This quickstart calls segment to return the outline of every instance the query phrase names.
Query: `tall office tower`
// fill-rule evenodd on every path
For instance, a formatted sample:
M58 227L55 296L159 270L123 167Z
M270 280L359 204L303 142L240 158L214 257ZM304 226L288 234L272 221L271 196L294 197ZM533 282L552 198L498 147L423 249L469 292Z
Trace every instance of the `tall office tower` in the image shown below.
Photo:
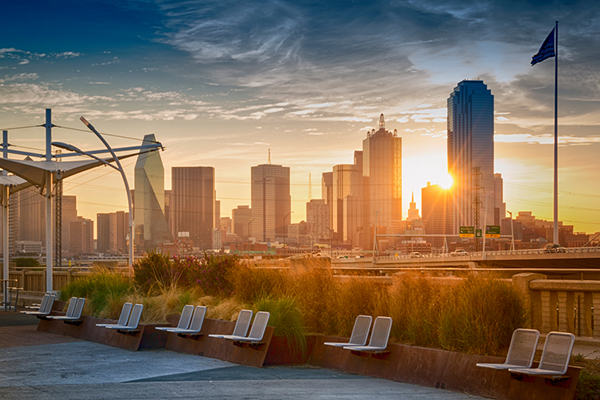
M18 199L15 193L9 197L9 245L9 255L11 256L15 254L16 250L16 243L18 236Z
M447 120L448 132L447 146L448 156L448 172L453 177L454 185L452 190L453 204L452 208L453 220L453 233L458 234L459 226L474 226L483 227L484 220L494 221L495 200L491 194L494 190L494 98L487 86L481 80L465 80L460 82L448 99L447 104L448 116ZM487 218L485 214L484 205L486 201L485 196L488 196Z
M128 254L127 238L129 223L129 213L119 211L114 213L107 213L97 214L97 239L96 252L104 254Z
M134 232L135 242L135 254L141 254L158 246L158 244L173 241L166 219L164 211L164 169L159 151L153 151L139 155L135 167L134 188L134 219L135 223ZM143 140L143 145L156 143L155 134L147 134Z
M82 217L78 217L77 220L70 223L71 251L74 254L89 254L94 253L93 228L93 221Z
M267 164L262 164L251 168L251 205L253 221L251 227L253 236L260 242L271 242L279 239L283 239L285 235L285 226L289 225L291 221L290 173L290 168L279 165Z
M232 224L233 232L241 238L245 240L251 235L251 229L250 225L252 220L252 211L248 205L241 205L232 210Z
M220 201L216 200L215 199L214 218L214 225L215 229L219 229L220 227L221 219L220 215L221 215L220 209L221 203ZM216 190L214 196L216 198Z
M329 223L330 219L329 208L324 199L312 199L306 203L307 227L307 234L311 242L315 243L322 239L330 239Z
M220 220L220 226L219 224L220 229L224 230L228 233L231 233L232 231L232 219L229 217L221 217Z
M329 213L330 219L328 223L328 228L333 230L332 220L331 222L331 217L333 210L333 172L326 172L322 174L322 184L321 197L329 207ZM329 232L327 236L329 238Z
M494 173L494 191L493 195L494 205L494 216L493 225L500 225L502 220L506 218L506 205L503 201L503 179L500 173ZM488 225L492 225L489 222Z
M363 214L363 189L362 152L355 152L355 164L349 164L337 165L333 167L333 183L331 215L330 216L336 240L349 244L353 247L362 247L361 238L360 234L362 230L364 221Z
M62 222L61 226L62 238L62 251L63 255L68 255L70 252L70 223L77 220L76 196L62 195Z
M109 213L98 213L96 218L97 234L97 242L96 249L99 254L108 254L110 247L111 232L114 228L111 226L110 215Z
M427 181L427 187L421 188L421 198L422 204L421 206L422 218L426 235L440 235L433 237L426 237L426 242L431 243L434 248L441 249L444 245L444 235L452 234L452 220L450 211L452 202L449 191L436 184L432 185Z
M45 243L45 220L46 216L45 201L44 197L40 195L38 190L34 187L30 187L12 195L10 200L15 199L16 206L17 220L18 227L16 240L21 241L37 241Z
M177 237L176 234L173 234L172 223L172 213L170 205L171 203L171 190L164 189L164 213L169 229L173 236L173 238Z
M111 252L114 251L118 254L124 255L129 253L128 239L129 231L129 213L122 211L117 211L116 213L112 213L110 218L114 218L117 221L112 225L115 226L116 224L116 235L112 235L111 234L111 238L115 236L116 247L113 249L112 238L111 241Z
M402 140L397 134L396 129L392 132L385 129L384 115L380 114L379 129L368 132L367 138L363 140L363 165L365 213L366 222L363 224L365 232L371 227L370 233L366 238L368 242L368 248L372 247L373 231L373 226L377 225L377 234L393 233L392 227L402 220Z
M16 241L32 241L45 243L45 213L44 197L39 195L38 189L31 187L21 191L17 192L10 196L9 221L9 248L13 255ZM62 227L61 231L62 239L62 252L65 256L70 250L70 222L77 220L76 196L67 196L63 195L62 204Z
M215 167L172 167L172 184L171 203L173 219L173 236L178 236L178 232L189 232L189 237L194 247L204 250L211 249L213 245L212 241L213 237L212 231L215 226Z

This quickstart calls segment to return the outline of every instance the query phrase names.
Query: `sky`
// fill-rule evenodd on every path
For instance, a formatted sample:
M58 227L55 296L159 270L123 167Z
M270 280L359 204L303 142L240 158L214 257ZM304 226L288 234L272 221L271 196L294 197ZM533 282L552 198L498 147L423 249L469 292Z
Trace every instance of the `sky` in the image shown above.
M221 216L228 216L237 205L250 205L250 167L268 162L269 149L272 163L291 168L292 222L304 221L308 197L320 198L322 173L332 170L333 165L352 163L354 150L360 150L368 130L377 127L380 113L385 114L387 130L397 130L403 145L403 212L405 217L412 193L420 209L420 191L428 182L442 183L446 176L446 101L458 82L465 79L482 79L495 97L495 171L504 177L504 199L510 212L531 211L540 219L553 220L554 58L531 67L530 59L559 20L559 219L579 232L600 232L600 4L597 0L575 1L398 0L258 1L220 0L190 1L37 0L3 4L4 23L0 24L0 129L9 129L9 141L15 150L44 150L44 130L40 127L15 129L43 124L47 107L53 110L53 140L74 144L84 150L101 149L103 145L78 119L84 115L114 147L138 145L145 134L153 133L164 146L165 188L170 189L171 166L215 166L217 200L221 201ZM121 175L109 168L101 168L67 179L63 194L77 196L78 214L96 220L96 214L128 209ZM135 159L123 163L132 187Z

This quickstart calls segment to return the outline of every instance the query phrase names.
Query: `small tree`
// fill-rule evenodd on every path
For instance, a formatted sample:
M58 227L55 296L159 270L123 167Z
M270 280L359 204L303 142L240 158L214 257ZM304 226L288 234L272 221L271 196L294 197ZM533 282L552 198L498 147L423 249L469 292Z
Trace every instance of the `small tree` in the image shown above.
M39 268L42 266L41 265L37 259L33 258L25 257L23 257L19 258L13 259L16 264L16 267L20 269L23 268Z

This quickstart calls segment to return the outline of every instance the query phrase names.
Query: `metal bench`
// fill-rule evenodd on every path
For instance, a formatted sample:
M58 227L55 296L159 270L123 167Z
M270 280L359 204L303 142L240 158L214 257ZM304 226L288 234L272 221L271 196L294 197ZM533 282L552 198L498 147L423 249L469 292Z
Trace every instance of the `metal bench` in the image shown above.
M476 366L481 367L500 370L507 370L513 368L530 368L533 362L540 334L537 330L520 328L515 330L513 333L506 360L504 364L484 363L477 363Z
M514 374L520 374L538 376L550 379L561 379L567 371L575 339L574 335L570 333L556 332L551 332L547 335L539 365L537 368L510 368L508 371Z

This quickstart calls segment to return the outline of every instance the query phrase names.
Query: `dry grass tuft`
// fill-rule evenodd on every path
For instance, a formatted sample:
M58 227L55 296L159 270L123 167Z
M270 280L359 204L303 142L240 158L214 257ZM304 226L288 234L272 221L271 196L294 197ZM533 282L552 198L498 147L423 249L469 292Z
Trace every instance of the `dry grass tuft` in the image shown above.
M207 308L207 318L227 320L232 321L236 321L239 313L242 309L249 309L248 305L234 298L229 298L221 301L214 305L215 306Z

